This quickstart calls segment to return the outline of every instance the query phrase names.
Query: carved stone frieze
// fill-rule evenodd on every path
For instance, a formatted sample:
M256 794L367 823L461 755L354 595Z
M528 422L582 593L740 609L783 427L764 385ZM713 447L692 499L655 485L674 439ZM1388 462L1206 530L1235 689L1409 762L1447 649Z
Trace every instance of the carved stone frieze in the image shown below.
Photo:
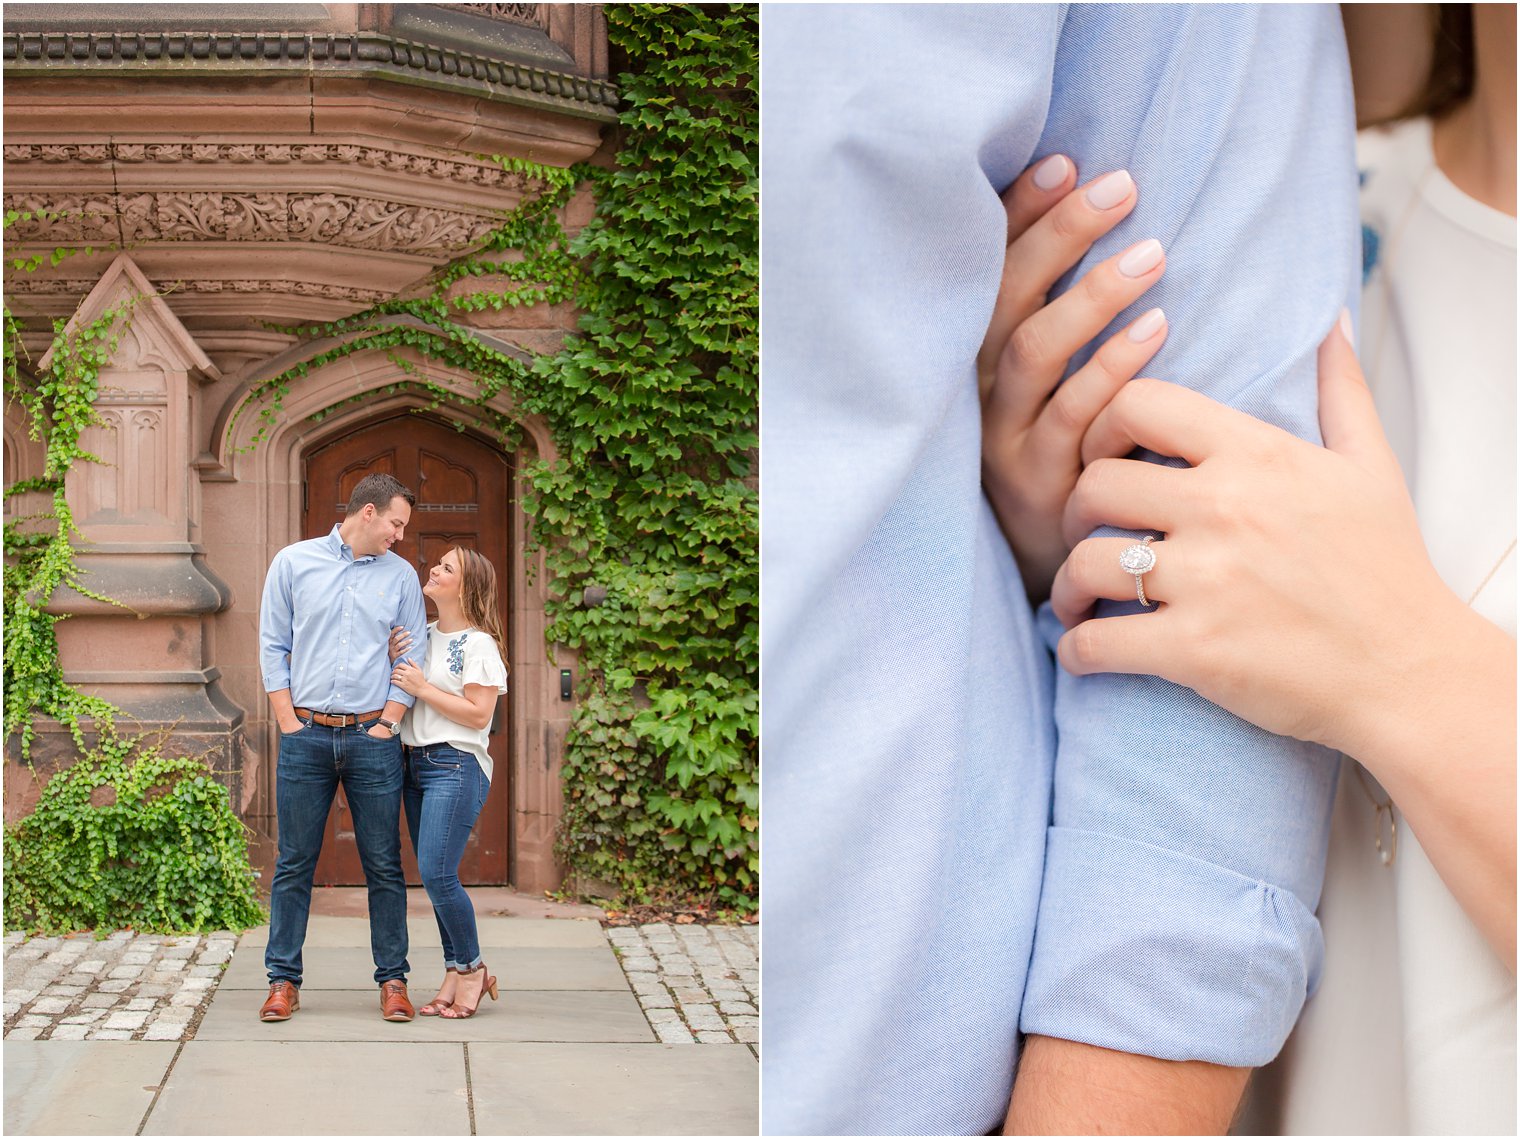
M532 3L446 3L439 7L510 23L542 28L547 27L548 23L544 5Z
M14 223L13 236L20 241L91 242L120 240L124 244L152 241L299 241L429 256L459 252L485 237L500 221L495 218L439 208L344 194L228 193L197 191L151 191L133 194L80 196L28 193L5 196L5 208L33 214L31 219Z
M187 293L205 294L224 293L258 294L269 293L309 296L368 304L387 299L393 294L380 290L363 289L349 286L305 281L241 279L195 279L153 282L162 294ZM93 279L57 278L45 279L33 274L24 274L7 283L7 291L20 295L81 295L88 292L95 283Z
M104 193L90 194L18 194L5 196L5 207L31 216L19 219L13 224L14 236L37 242L72 242L83 243L116 241L119 234L115 216L115 195Z
M281 165L294 163L314 165L329 164L356 166L421 175L451 183L461 183L523 191L538 188L536 181L493 165L394 151L370 146L336 143L300 144L272 143L110 143L90 144L4 144L3 153L6 164L39 163L145 163L252 164Z

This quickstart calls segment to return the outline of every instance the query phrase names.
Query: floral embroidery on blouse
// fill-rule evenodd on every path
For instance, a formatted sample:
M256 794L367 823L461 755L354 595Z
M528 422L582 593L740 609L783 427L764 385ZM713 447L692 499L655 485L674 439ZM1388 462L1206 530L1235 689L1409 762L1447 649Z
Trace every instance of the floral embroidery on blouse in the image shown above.
M464 633L448 643L447 648L449 669L452 675L461 675L463 670L463 654L468 635Z
M1377 231L1363 221L1361 226L1362 246L1362 285L1367 284L1377 263L1380 250L1380 237ZM1359 175L1359 187L1365 187L1371 170L1360 170Z

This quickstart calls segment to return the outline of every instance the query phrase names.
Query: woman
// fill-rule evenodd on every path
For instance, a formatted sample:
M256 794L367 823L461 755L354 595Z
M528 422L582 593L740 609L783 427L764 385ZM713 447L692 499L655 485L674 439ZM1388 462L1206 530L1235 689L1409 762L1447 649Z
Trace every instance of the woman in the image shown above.
M1187 686L1264 728L1325 744L1361 761L1343 775L1322 912L1327 954L1322 984L1287 1052L1280 1127L1287 1132L1512 1132L1514 1127L1515 725L1514 8L1477 6L1479 58L1473 94L1444 117L1364 139L1364 206L1381 252L1366 293L1365 347L1377 400L1362 379L1346 314L1335 321L1320 353L1321 449L1176 385L1150 380L1126 384L1128 366L1084 381L1085 394L1050 416L1064 389L1018 377L1020 323L1044 322L1023 344L1061 345L1067 356L1111 316L1092 289L994 321L985 355L1001 360L989 404L1021 405L1019 415L988 416L988 493L1008 527L999 489L1022 481L1021 503L1073 548L1051 579L1048 553L1024 572L1034 598L1049 584L1053 610L1068 628L1058 652L1068 671L1153 673ZM1073 170L1042 193L1035 166L1008 195L1011 226L1069 207ZM1018 466L1009 438L1032 438L1044 417L1061 462ZM1101 524L1164 535L1161 541L1084 537ZM1022 269L1023 286L1005 276L1003 298L1049 285L1048 275ZM1187 461L1185 470L1125 458L1137 446ZM1096 600L1135 601L1128 616L1089 620ZM1049 506L1071 490L1058 519Z
M487 559L475 551L455 546L432 569L422 593L435 605L439 618L430 624L422 669L404 660L395 666L391 681L417 699L400 725L406 774L403 797L408 828L422 878L438 922L446 973L436 997L417 1010L420 1015L459 1019L473 1016L487 993L497 1000L497 981L482 961L473 905L458 879L458 868L469 834L488 796L492 762L486 746L498 697L507 690L495 571ZM392 633L392 659L405 650L410 640L403 629Z

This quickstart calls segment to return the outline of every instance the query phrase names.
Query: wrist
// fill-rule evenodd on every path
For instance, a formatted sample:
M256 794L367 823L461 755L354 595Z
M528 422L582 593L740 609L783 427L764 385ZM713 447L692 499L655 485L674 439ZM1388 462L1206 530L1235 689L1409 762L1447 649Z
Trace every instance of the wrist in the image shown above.
M1375 659L1363 672L1360 698L1350 702L1345 737L1326 742L1361 762L1396 800L1419 792L1415 785L1440 776L1445 765L1431 763L1432 756L1462 745L1481 717L1474 710L1506 704L1513 709L1515 682L1515 641L1445 589L1422 608L1423 619L1378 653L1384 664Z

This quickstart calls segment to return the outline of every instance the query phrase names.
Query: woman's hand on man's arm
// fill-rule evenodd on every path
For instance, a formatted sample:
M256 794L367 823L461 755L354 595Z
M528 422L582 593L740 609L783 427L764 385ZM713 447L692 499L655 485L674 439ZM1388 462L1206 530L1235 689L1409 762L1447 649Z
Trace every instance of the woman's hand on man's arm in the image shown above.
M1157 381L1141 381L1119 394L1093 422L1082 448L1087 466L1068 502L1064 536L1074 544L1053 585L1052 609L1068 629L1057 646L1062 665L1075 675L1103 672L1154 674L1188 687L1260 728L1338 749L1364 764L1388 791L1453 893L1512 970L1515 951L1515 642L1448 589L1429 560L1399 463L1383 432L1342 316L1319 349L1321 448L1190 390ZM1095 601L1135 597L1134 578L1118 564L1128 538L1084 537L1099 525L1163 532L1143 585L1158 611L1092 620ZM1178 469L1122 458L1136 447L1185 459L1191 467Z
M1137 203L1136 187L1126 171L1111 172L1077 188L1077 170L1067 157L1053 154L1026 170L1004 194L1008 243L1000 289L977 364L983 407L983 486L1016 557L1030 600L1037 604L1047 597L1054 574L1068 550L1060 531L1061 512L1081 470L1080 444L1087 427L1113 394L1148 362L1165 340L1166 320L1160 309L1151 309L1103 344L1088 363L1062 382L1070 359L1164 275L1166 258L1159 242L1145 239L1092 268L1074 287L1047 304L1047 296L1057 280L1086 254L1094 242L1125 219Z

